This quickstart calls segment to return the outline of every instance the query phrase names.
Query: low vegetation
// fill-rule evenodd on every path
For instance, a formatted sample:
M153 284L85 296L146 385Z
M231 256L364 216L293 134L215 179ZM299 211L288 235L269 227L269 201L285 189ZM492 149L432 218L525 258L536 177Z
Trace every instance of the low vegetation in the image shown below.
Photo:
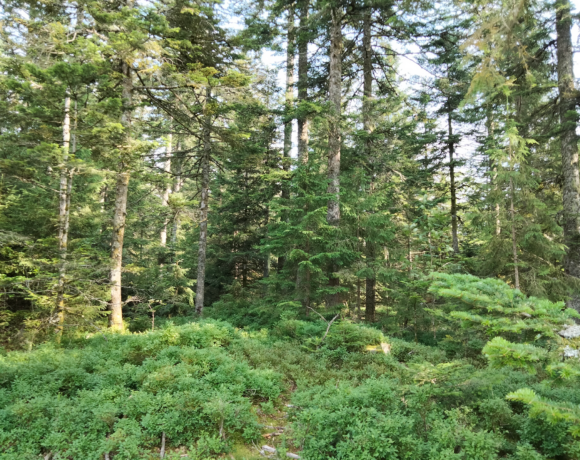
M338 459L487 460L502 458L517 460L574 459L580 455L580 390L578 384L580 366L577 359L563 360L562 349L575 341L556 334L576 313L557 304L524 297L501 282L462 275L440 275L431 280L432 312L439 313L438 328L453 331L429 345L385 335L380 330L357 324L344 311L321 341L329 324L314 316L299 318L289 310L266 328L238 328L213 318L179 325L167 321L157 330L122 334L100 333L37 346L33 350L9 352L0 357L0 458L8 460L51 459L158 459L163 445L165 458L211 459L216 458L257 459L264 444L274 448L281 459L288 451L308 460Z

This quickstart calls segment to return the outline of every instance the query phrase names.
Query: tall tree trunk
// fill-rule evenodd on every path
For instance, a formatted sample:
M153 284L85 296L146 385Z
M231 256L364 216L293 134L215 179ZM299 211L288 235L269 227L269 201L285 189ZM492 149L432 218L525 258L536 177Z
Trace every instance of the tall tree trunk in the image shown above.
M307 101L308 95L308 54L309 32L308 28L309 0L299 0L299 32L297 36L298 60L298 104L302 105ZM307 164L309 155L308 149L309 139L309 121L307 117L304 113L300 112L297 120L298 130L298 160L301 165ZM298 273L296 284L296 292L299 293L298 298L302 298L302 304L304 308L305 315L309 316L310 310L310 274L307 268L307 273Z
M373 79L372 72L371 23L371 8L367 8L364 13L363 20L363 102L362 106L363 118L363 129L366 135L365 142L365 153L367 158L367 162L371 165L371 174L374 174L372 166L370 134L372 133L372 122L371 118L372 100L372 83ZM366 250L367 266L373 271L373 275L368 275L366 279L365 299L365 320L373 323L375 319L376 301L376 284L373 265L375 256L374 243L367 238L365 244Z
M59 207L59 226L58 230L59 250L61 253L63 249L66 253L66 245L61 244L65 232L64 227L65 227L66 211L67 189L68 170L67 165L69 154L71 135L70 112L71 99L68 93L65 99L63 129L63 144L62 161L60 167Z
M563 224L564 240L567 250L564 264L565 272L572 277L580 278L580 177L578 163L578 151L576 130L577 124L573 64L573 52L571 36L571 28L572 24L570 0L557 0L556 6L557 56L558 85L560 102L559 106L561 127L560 135L563 175ZM568 306L580 312L580 295L576 293L569 302Z
M375 322L376 298L376 277L367 276L366 279L365 304L365 320L369 322ZM374 253L367 250L367 257L374 257Z
M520 290L520 288L518 257L518 247L516 230L515 203L515 186L514 182L515 162L513 147L510 141L509 150L509 162L510 166L509 187L510 209L511 230L512 248L514 271L514 288ZM521 96L516 99L516 110L515 121L519 123L521 110ZM508 113L509 111L509 105L508 107Z
M340 209L339 205L340 181L339 175L340 171L341 139L340 127L341 109L341 97L342 57L342 36L340 10L336 8L332 8L331 13L332 17L331 32L330 55L329 84L329 100L331 105L330 109L329 120L328 181L329 182L327 192L330 196L327 207L327 222L332 225L338 226L340 222Z
M270 252L268 252L265 256L264 258L263 277L265 279L269 277L270 271ZM265 219L264 226L266 229L266 233L265 237L267 241L268 236L267 229L269 224L270 216L270 210L269 206L266 206L265 213ZM265 291L266 293L267 291L267 285Z
M74 168L68 169L69 150L72 150L73 156L76 152L77 103L76 99L74 109L75 113L74 120L74 127L75 135L71 131L71 121L70 117L71 105L71 100L68 91L65 100L64 109L63 132L63 151L62 164L60 170L59 199L59 227L58 231L59 257L59 274L57 292L57 300L58 324L56 334L56 340L60 343L64 328L65 314L65 309L64 296L66 276L66 268L68 252L68 240L70 221L70 211L72 188L72 183L74 172ZM75 21L75 28L78 24L83 15L82 8L78 8Z
M291 163L290 156L292 146L293 124L293 120L289 115L293 109L294 95L294 80L295 54L295 6L292 2L288 8L287 37L286 77L285 109L286 117L284 128L283 159L282 165L285 172L289 172ZM289 184L286 178L282 184L282 197L287 203L290 198ZM280 273L284 268L285 260L285 256L279 256L277 269ZM286 212L283 212L281 217L284 222L288 217Z
M372 73L373 68L372 65L371 29L371 9L367 8L364 13L363 20L363 108L363 128L367 136L365 143L365 149L367 156L370 155L370 148L369 135L372 131L371 120L371 109L372 87L373 76Z
M452 234L452 245L454 254L459 254L459 247L457 229L457 200L456 196L455 173L454 155L455 151L455 145L453 137L453 132L451 111L448 112L448 144L450 163L449 162L450 184L451 206Z
M330 33L331 37L330 48L329 87L329 98L330 102L329 125L328 178L328 187L327 192L330 196L327 206L327 221L330 225L338 227L340 223L340 165L341 143L340 123L341 119L341 102L342 52L341 10L332 7L331 14L332 21ZM339 288L339 279L336 273L337 269L336 264L332 263L329 272L329 284L331 288ZM331 307L340 302L340 294L330 294L327 302Z
M117 176L115 195L115 205L113 221L112 243L110 280L111 290L111 296L109 326L115 330L123 331L124 329L122 310L122 296L121 292L122 282L122 264L128 189L130 174L126 169L127 165L121 161L120 170ZM124 61L121 67L124 78L122 82L123 88L122 92L123 104L123 109L121 121L125 131L125 142L129 147L131 139L132 92L133 88L131 67Z
M195 305L196 313L201 315L204 307L206 257L208 218L209 194L210 172L211 142L211 117L207 112L204 117L203 138L203 153L201 161L201 188L200 211L200 230L198 256L197 283ZM211 97L211 88L208 86L206 90L206 98L205 102L206 108Z
M376 281L374 278L370 278L366 277L366 288L367 294L366 298L365 315L365 320L368 322L375 322L376 300L375 294L376 286ZM369 292L373 294L370 297L368 294Z
M182 169L182 158L176 158L174 162L175 174L175 179L173 189L173 193L179 193L181 189L182 183L182 179L181 175ZM179 227L179 215L174 216L173 226L171 239L171 243L174 249L177 242L177 235ZM181 145L178 138L176 149L179 152L181 149Z
M164 173L169 174L171 173L171 166L172 144L172 134L169 134L166 149L166 156L164 164ZM168 182L162 194L162 207L168 207L169 198L171 191L171 184ZM167 227L169 223L168 219L165 219L163 227L160 233L160 243L162 247L166 247L167 237Z
M115 193L115 207L113 221L112 254L112 266L110 275L111 291L111 299L109 325L112 329L121 331L124 329L122 311L121 281L122 277L122 261L126 214L128 188L130 176L129 172L122 172L117 175L117 179Z
M297 41L298 47L298 98L299 104L307 101L308 93L308 22L309 0L302 0L300 3L300 19L298 39ZM304 164L308 162L309 125L308 118L302 114L298 118L298 156L300 163Z
M70 223L71 200L72 192L72 188L73 178L75 171L74 167L69 170L68 174L67 189L67 198L65 224L64 231L65 229L66 239L68 244L68 238ZM73 128L71 132L71 151L72 155L75 155L77 151L77 127L78 119L77 104L77 100L75 100L74 107L74 123ZM68 249L67 252L68 255Z
M284 170L289 171L290 167L290 154L292 146L293 122L292 118L288 116L293 109L294 95L294 79L295 57L295 8L294 3L291 3L288 8L287 39L286 74L286 81L285 104L286 116L284 130L283 166ZM282 190L282 194L288 194L288 188Z
M485 146L487 150L492 149L494 145L493 141L494 129L493 113L492 112L491 107L487 107L486 122L487 138ZM491 184L490 184L494 194L499 194L498 183L497 184L498 171L497 164L489 157L490 180ZM495 208L495 233L498 237L501 232L500 209L500 205L496 202L494 206Z
M57 289L57 298L56 302L58 319L57 334L57 340L60 341L63 330L65 316L64 295L64 290L66 271L67 245L68 243L68 216L69 210L68 206L69 202L68 197L69 190L68 177L68 160L71 136L70 121L70 106L71 100L69 95L65 96L63 130L63 144L62 161L60 167L59 206L58 231L59 263L59 275Z

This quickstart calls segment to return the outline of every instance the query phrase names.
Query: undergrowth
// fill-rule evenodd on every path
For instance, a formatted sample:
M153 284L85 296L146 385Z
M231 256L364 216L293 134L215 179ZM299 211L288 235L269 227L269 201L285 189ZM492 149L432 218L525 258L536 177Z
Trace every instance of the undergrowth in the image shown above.
M483 295L481 286L463 278L465 296L449 290L453 302L445 304L445 278L437 283L442 301L433 305L435 312L451 311L445 330L457 332L442 338L436 347L385 336L379 330L344 320L335 322L323 340L328 324L321 320L301 320L287 313L268 328L238 329L223 321L206 320L178 325L168 322L155 331L119 335L104 333L64 340L61 345L47 343L27 352L13 351L0 356L0 458L4 460L63 459L146 459L159 458L162 439L166 442L166 458L212 459L217 458L254 459L259 457L258 448L265 443L277 447L280 458L292 451L306 460L404 460L493 460L571 460L580 458L578 405L580 401L577 365L573 360L562 362L560 351L563 344L553 333L567 318L556 304L532 304L528 299L510 298L508 308L497 308L497 287ZM484 343L488 343L459 353L456 344ZM380 343L391 345L387 355L381 350ZM485 310L486 301L496 307Z

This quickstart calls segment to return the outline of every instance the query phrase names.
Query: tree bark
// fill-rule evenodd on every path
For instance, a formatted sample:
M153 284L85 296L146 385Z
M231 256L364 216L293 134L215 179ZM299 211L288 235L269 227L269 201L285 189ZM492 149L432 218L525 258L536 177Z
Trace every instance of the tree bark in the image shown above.
M340 222L340 209L339 205L340 181L339 175L340 171L341 139L340 129L341 107L341 97L342 57L342 36L340 10L336 8L332 8L331 13L332 18L331 31L329 80L329 99L330 103L329 126L328 176L328 187L327 192L330 196L327 207L327 222L331 225L338 226Z
M298 160L301 165L307 165L309 156L308 148L309 140L309 121L307 116L304 112L304 106L308 97L308 54L309 32L308 28L309 0L300 0L299 5L299 31L297 37L298 59L298 103L301 109L297 118L298 132ZM310 298L310 274L307 269L306 276L299 272L296 279L296 291L302 299L302 303L304 307L305 314L309 316Z
M196 313L202 315L204 305L206 257L207 237L207 226L209 199L210 165L211 149L211 117L207 112L204 118L203 137L203 152L201 160L201 188L200 211L200 230L198 256L197 283L195 305ZM206 96L205 105L207 105L211 97L211 88L208 86L206 90Z
M68 225L69 201L68 196L70 192L68 180L68 160L71 136L70 121L70 106L71 100L69 95L65 96L63 130L63 144L62 161L60 167L59 206L58 231L59 267L59 273L57 289L57 298L56 303L57 309L58 323L56 333L58 342L62 335L65 317L64 294L64 288L66 272L66 265L68 238Z
M341 95L342 89L341 85L342 69L342 46L341 11L337 8L331 8L331 30L329 80L328 84L329 88L330 111L329 116L328 169L327 173L328 179L328 185L327 192L330 196L327 206L327 223L337 228L340 224L340 166L341 144L340 124L341 116ZM329 286L334 289L338 288L340 281L336 273L337 267L335 263L331 263L329 269ZM340 303L340 295L336 293L328 296L327 303L331 307Z
M173 193L179 193L181 189L182 183L182 179L181 175L182 169L182 158L176 158L174 162L175 173L176 175L173 189ZM177 242L177 235L179 227L179 223L180 221L178 213L174 218L173 225L171 240L171 243L174 249ZM178 138L178 140L176 148L179 153L181 147L180 143Z
M290 168L290 155L292 147L293 124L293 120L289 115L293 109L294 95L294 80L295 54L295 7L293 2L288 6L287 39L286 76L285 111L286 120L284 127L283 155L282 166L284 171L289 172ZM282 198L287 201L290 197L290 193L288 179L283 180L281 194ZM278 273L283 270L285 263L285 256L279 256L277 267ZM283 212L281 216L283 221L287 221L287 213Z
M172 140L172 134L169 134L166 149L166 156L164 164L164 173L169 174L171 171ZM165 248L167 241L167 228L169 223L169 219L165 219L163 227L160 233L160 245ZM169 198L171 191L171 184L168 182L162 194L162 207L168 207Z
M364 13L363 20L363 102L362 106L363 116L363 129L366 135L364 144L365 152L369 165L372 165L370 136L372 132L372 119L371 115L372 105L372 83L373 79L372 70L371 25L371 8L367 8ZM365 319L369 322L374 322L375 318L376 302L376 283L373 265L375 256L374 243L367 238L365 243L367 263L367 267L374 272L372 275L366 277L365 298ZM372 167L371 174L374 174Z
M264 259L263 277L264 279L269 277L270 269L270 254L267 254Z
M364 13L363 20L363 106L363 128L368 137L365 140L365 154L370 155L370 144L368 136L372 132L371 119L372 85L373 78L372 71L373 70L372 63L371 30L371 9L367 8Z
M128 189L130 174L127 172L122 172L117 175L117 179L115 195L115 208L113 222L112 253L112 266L110 275L111 291L111 299L109 325L112 329L122 331L124 328L122 310L121 282L122 276L122 257L124 238Z
M264 257L263 278L265 279L269 277L270 271L270 252L266 253ZM267 241L268 236L267 229L269 224L270 218L270 210L269 206L266 206L265 213L265 217L264 226L266 229L266 233L265 237ZM267 287L266 285L265 292L267 292Z
M115 205L113 222L110 282L111 286L111 296L109 326L115 330L123 331L124 329L122 310L122 296L121 291L123 250L126 215L128 189L130 174L126 169L126 164L122 161L120 167L120 171L117 176L115 196ZM124 77L122 82L123 88L122 92L123 104L123 110L121 118L121 122L125 131L125 141L128 148L131 140L132 90L133 88L131 67L124 61L121 66Z
M451 110L448 113L448 144L450 163L449 162L450 184L451 205L452 235L452 245L454 254L459 254L459 247L457 229L457 203L455 179L455 166L454 161L455 145L453 137L453 132Z
M488 110L486 124L487 126L488 148L492 148L493 146L494 124L491 110ZM491 178L491 184L493 188L496 195L499 195L499 186L497 182L498 174L498 168L496 163L490 158L490 170L492 171ZM495 233L498 237L501 233L500 206L497 201L495 204ZM497 200L497 196L495 199Z
M309 0L302 0L300 4L300 19L298 39L297 41L298 47L298 98L299 104L306 102L308 95L308 24ZM308 162L309 124L308 118L302 113L298 118L298 158L300 163L304 164Z
M292 146L293 120L287 115L293 110L294 94L294 80L295 54L295 10L294 3L291 3L288 8L287 39L286 74L286 84L285 103L286 115L284 131L283 165L284 171L289 171L290 167L290 154ZM288 188L283 188L282 192L284 197L287 198Z
M375 290L376 280L373 278L366 278L366 295L365 318L366 322L375 322L376 300L376 288Z
M68 94L65 99L63 129L63 144L62 161L60 167L59 209L59 226L58 231L59 251L62 251L63 247L62 241L65 231L64 229L66 216L67 186L68 171L67 166L69 154L71 136L70 117L70 106L71 100ZM66 247L64 249L66 252Z
M564 265L565 272L572 277L580 278L580 177L578 165L578 151L576 130L577 124L573 64L573 52L571 34L572 21L570 4L569 0L557 0L556 5L557 62L559 98L560 102L559 107L561 127L560 140L561 145L563 185L563 224L564 240L567 250ZM580 296L577 292L568 303L568 306L580 312Z

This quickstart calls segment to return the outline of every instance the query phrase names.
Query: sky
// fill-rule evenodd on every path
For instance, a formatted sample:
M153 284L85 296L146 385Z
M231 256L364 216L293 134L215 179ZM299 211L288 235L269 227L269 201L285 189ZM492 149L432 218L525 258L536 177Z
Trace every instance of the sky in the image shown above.
M281 87L285 86L286 71L285 70L285 53L275 53L271 51L265 51L262 56L262 60L265 65L269 67L278 69L278 79ZM416 63L413 56L402 56L399 62L399 71L404 80L409 80L413 77L427 77L430 75ZM574 58L575 75L577 79L580 77L580 50L579 45L580 27L576 24L573 28L573 44L576 50ZM572 0L571 2L577 14L580 10L580 0ZM408 46L407 49L412 52L417 50ZM239 27L237 24L233 27Z
M416 56L412 55L406 56L401 56L399 60L398 67L399 74L402 78L403 82L402 89L411 89L411 83L405 84L405 82L409 82L416 77L424 78L431 75L423 69L415 62ZM284 51L276 53L269 50L265 50L262 55L261 59L264 65L278 70L278 81L281 88L285 87L286 74L285 63L286 56ZM572 33L573 45L575 50L574 59L575 78L580 82L580 27L576 24L573 28ZM465 158L471 157L477 144L474 138L464 136L457 150L459 155ZM291 152L292 157L296 158L297 132L296 122L294 128L293 148ZM242 28L242 23L235 18L231 18L230 26L234 28ZM577 14L580 10L580 0L571 0L572 6ZM417 47L407 45L406 50L412 53L418 51ZM401 45L393 44L394 48L398 51L405 51Z

